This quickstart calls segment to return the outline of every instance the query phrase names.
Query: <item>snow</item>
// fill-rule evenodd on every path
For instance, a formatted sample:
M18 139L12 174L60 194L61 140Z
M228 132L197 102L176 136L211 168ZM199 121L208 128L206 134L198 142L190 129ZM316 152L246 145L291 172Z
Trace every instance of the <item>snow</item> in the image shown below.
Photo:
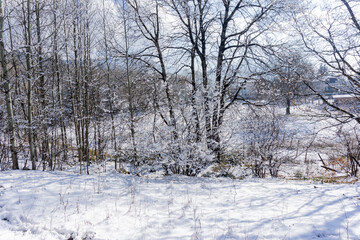
M335 99L355 99L356 97L356 96L349 94L345 94L341 95L333 95L332 97Z
M263 179L249 178L241 181L221 178L194 178L181 176L161 177L137 177L110 172L90 175L80 175L69 171L59 172L24 171L0 171L0 239L28 240L33 239L67 239L71 236L75 239L212 239L220 240L227 239L360 239L360 184L320 184L303 181L289 181L277 179Z

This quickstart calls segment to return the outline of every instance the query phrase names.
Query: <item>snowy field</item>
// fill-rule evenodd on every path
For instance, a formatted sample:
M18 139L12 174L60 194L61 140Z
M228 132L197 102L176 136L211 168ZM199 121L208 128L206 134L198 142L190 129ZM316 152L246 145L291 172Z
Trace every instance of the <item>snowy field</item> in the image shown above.
M69 172L13 171L0 172L0 240L72 239L162 239L330 239L360 239L360 184L343 185L319 184L301 181L287 181L276 179L257 179L251 178L243 180L196 178L177 176L156 178L127 176L114 173L101 173L90 175L81 175Z

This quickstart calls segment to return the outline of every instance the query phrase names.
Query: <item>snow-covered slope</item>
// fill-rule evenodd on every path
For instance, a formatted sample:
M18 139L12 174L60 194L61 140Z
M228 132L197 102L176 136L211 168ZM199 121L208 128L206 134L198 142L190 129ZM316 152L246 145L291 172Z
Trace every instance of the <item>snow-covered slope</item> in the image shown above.
M264 179L265 180L254 179L238 180L183 177L179 176L156 178L126 176L115 173L103 173L88 176L67 172L13 171L0 172L0 240L67 239L71 236L75 239L240 239L360 239L360 184L346 185L314 184L303 182L286 182L282 180Z

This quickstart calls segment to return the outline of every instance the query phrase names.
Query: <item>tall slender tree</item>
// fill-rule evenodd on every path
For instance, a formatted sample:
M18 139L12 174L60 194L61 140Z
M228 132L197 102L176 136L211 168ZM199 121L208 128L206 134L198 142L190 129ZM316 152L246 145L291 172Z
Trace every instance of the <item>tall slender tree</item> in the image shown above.
M28 132L28 136L30 155L30 159L32 167L32 170L36 170L36 159L34 141L34 137L33 114L33 89L32 89L34 81L34 70L32 64L33 60L32 45L32 4L31 0L27 0L26 3L22 3L23 7L24 17L24 29L26 56L26 75L25 73L27 84L27 108Z
M1 72L1 82L3 82L3 89L6 95L6 104L8 123L8 130L10 142L10 147L12 162L12 169L19 169L19 167L16 147L15 126L14 117L12 97L11 90L11 85L8 72L8 64L6 56L6 52L4 40L4 9L3 2L4 1L0 0L0 50Z

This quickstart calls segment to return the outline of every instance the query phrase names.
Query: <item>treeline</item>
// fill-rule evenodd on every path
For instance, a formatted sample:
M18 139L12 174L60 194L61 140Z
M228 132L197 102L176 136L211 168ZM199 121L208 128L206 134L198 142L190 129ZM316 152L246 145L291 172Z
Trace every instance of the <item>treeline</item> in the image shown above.
M195 175L212 161L221 161L226 154L222 141L222 128L228 110L239 101L249 104L259 104L246 96L245 89L250 84L254 86L263 105L284 99L290 115L290 102L296 96L317 92L306 87L315 76L313 66L303 59L304 54L299 49L300 43L293 44L290 39L277 37L287 28L286 22L292 22L302 8L297 1L283 1L263 0L259 1L159 0L98 0L14 0L10 1L0 0L2 12L0 20L1 90L2 145L3 151L2 169L6 169L11 162L12 169L26 168L55 170L78 161L81 171L89 172L89 164L95 161L114 160L116 169L123 160L135 168L144 163L159 162L167 174L176 173ZM270 157L257 155L267 161ZM11 161L4 160L11 156Z

